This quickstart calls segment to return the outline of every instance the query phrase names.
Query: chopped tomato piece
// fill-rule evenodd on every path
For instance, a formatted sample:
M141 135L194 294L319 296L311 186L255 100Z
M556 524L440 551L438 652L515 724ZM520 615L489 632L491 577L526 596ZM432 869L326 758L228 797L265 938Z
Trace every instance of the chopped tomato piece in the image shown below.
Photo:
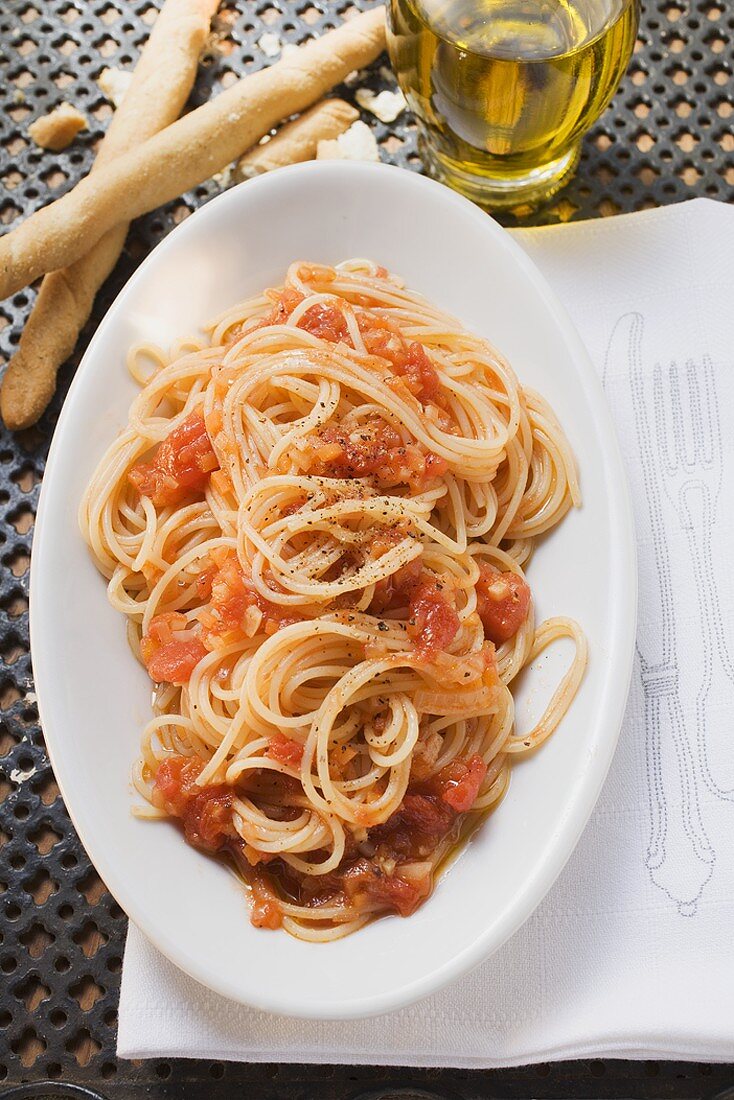
M387 464L390 454L401 446L401 438L398 432L381 420L376 419L351 430L347 427L329 426L322 430L315 439L316 456L330 476L345 478L370 476Z
M203 767L201 760L177 756L173 756L162 762L157 769L154 785L160 796L167 813L182 820L186 840L198 848L211 852L218 851L237 836L232 820L233 789L225 784L200 786L195 782Z
M408 607L411 595L424 572L420 558L415 558L386 578L377 582L372 600L369 609L371 613L378 615L385 612Z
M167 612L154 617L151 621L147 633L141 638L141 654L151 677L156 683L166 682L179 685L187 683L195 667L207 652L200 638L189 628L186 618L182 614Z
M425 476L426 480L444 476L448 469L448 463L446 459L433 453L429 452L426 456L425 463Z
M441 583L427 574L424 579L420 581L411 595L409 606L408 635L414 641L417 652L426 659L431 659L440 651L446 651L460 628L460 621L454 608L446 597Z
M342 310L335 306L322 303L318 303L307 309L298 322L297 327L305 330L320 338L333 343L346 340L348 336L348 330L347 323Z
M274 760L285 765L296 767L300 766L301 760L303 755L304 747L301 743L287 737L279 732L270 738L267 754Z
M480 577L476 584L477 602L477 610L484 628L485 636L496 645L501 644L514 636L527 618L531 596L530 589L524 579L512 572L502 572L485 563L479 563Z
M194 669L207 651L198 639L192 639L188 641L173 641L162 647L147 664L148 671L152 679L157 683L166 682L179 685L187 683Z
M262 877L255 875L250 878L251 900L250 921L256 927L274 930L282 927L282 911L276 896L270 889Z
M429 871L416 880L408 881L397 874L387 874L376 864L365 859L354 864L345 872L343 880L346 895L357 908L372 910L392 910L403 916L410 916L430 893L431 880Z
M386 359L391 364L395 374L402 378L409 391L423 404L436 400L442 391L438 375L423 345L416 341L408 343L403 336L399 328L386 319L367 311L358 317L358 322L365 345L370 354Z
M440 732L421 729L419 737L414 748L411 760L410 781L416 783L429 779L433 773L436 762L443 746L443 738Z
M170 433L158 447L150 461L137 464L128 472L128 478L142 496L148 496L158 508L179 503L188 496L204 492L210 473L219 467L202 415L198 412L192 414Z
M197 596L203 601L209 599L211 595L212 584L217 574L217 567L213 564L209 564L199 573L196 579L196 584ZM208 560L205 557L204 561Z
M294 514L307 503L307 498L304 496L299 496L293 500L290 504L283 506L280 511L283 518Z
M273 324L281 323L288 319L294 310L304 299L303 294L299 291L289 288L284 288L279 291L271 291L267 294L274 302L274 308L271 315L270 323Z
M391 576L377 583L369 609L373 615L407 608L408 620L407 632L420 656L428 660L449 647L460 627L460 622L445 584L432 573L424 569L419 559L414 559Z
M242 854L249 865L254 867L262 863L268 863L278 857L272 853L267 853L260 850L245 842L242 846Z
M279 290L270 290L265 292L267 297L274 303L273 308L269 313L262 317L251 319L243 324L236 324L228 333L228 343L238 338L242 335L252 333L260 329L274 325L286 323L294 309L303 301L303 294L290 288L283 288Z
M429 358L423 346L417 342L413 342L409 346L404 360L395 364L395 372L403 377L410 391L424 404L435 400L441 389L438 375Z
M456 819L456 813L439 794L427 789L407 792L398 810L382 825L370 829L369 836L382 855L396 859L424 857L430 854L453 827Z
M203 572L202 588L209 587L210 605L199 613L198 618L204 628L204 640L214 648L216 639L233 632L251 636L259 630L271 634L278 628L301 620L299 615L264 598L254 587L250 579L245 573L235 553L227 549L212 553L214 568ZM254 623L248 623L248 615L252 609L255 613Z
M375 418L354 428L330 425L311 437L312 452L309 462L309 471L322 476L341 478L375 477L380 486L386 488L406 484L420 492L435 478L444 474L448 466L443 459L424 450L416 443L404 443L396 430L379 418Z
M242 627L245 613L249 607L258 606L254 590L246 586L244 574L236 554L228 552L218 557L217 568L211 579L211 607L216 623L210 625L209 629L217 634Z
M390 322L387 318L381 317L372 312L367 311L358 315L357 322L367 351L371 354L387 360L394 367L397 361L401 361L405 354L406 342L398 326Z
M475 754L467 762L457 760L446 766L435 779L432 784L440 793L442 800L458 813L468 812L473 807L487 772L487 766L481 756Z

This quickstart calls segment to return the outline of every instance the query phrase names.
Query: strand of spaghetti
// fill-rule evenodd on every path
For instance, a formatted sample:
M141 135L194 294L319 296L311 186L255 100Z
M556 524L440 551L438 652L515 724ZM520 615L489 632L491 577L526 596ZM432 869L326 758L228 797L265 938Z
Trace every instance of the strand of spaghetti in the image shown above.
M541 718L530 733L511 737L502 748L505 753L522 754L536 749L551 735L566 712L577 692L587 664L588 656L588 643L576 621L564 618L552 618L542 623L538 629L527 662L531 662L552 642L564 637L570 638L575 644L575 653L570 666L555 691Z
M486 476L488 464L496 454L498 460L510 436L508 425L499 420L484 388L456 384L439 376L439 381L445 384L451 414L459 423L461 438L460 447L454 434L425 419L419 403L408 400L410 393L402 397L385 384L384 374L380 374L372 357L349 356L332 345L326 350L308 333L299 334L301 349L295 359L295 350L284 356L266 355L268 343L276 345L281 353L283 337L293 333L278 331L282 326L273 326L271 331L259 331L245 336L227 350L223 367L247 355L252 356L250 370L244 372L226 398L228 404L239 404L267 379L292 370L306 377L325 377L358 390L365 397L395 412L396 418L419 440L450 461L460 460L469 466L461 471L466 476L471 476L472 468ZM309 347L319 351L319 356L307 354Z
M119 224L110 229L91 250L70 265L45 276L21 337L18 349L10 360L0 388L0 412L7 427L15 431L36 423L54 393L58 369L72 352L80 332L89 317L96 294L118 260L127 234L128 224ZM191 90L197 70L198 59L220 0L166 0L133 72L131 83L102 140L92 173L176 121Z
M72 191L30 217L0 240L0 298L5 298L44 273L74 262L113 226L144 214L208 179L243 154L280 121L311 106L354 70L365 67L381 53L385 45L384 7L378 6L303 46L266 69L247 76L213 99L77 184Z

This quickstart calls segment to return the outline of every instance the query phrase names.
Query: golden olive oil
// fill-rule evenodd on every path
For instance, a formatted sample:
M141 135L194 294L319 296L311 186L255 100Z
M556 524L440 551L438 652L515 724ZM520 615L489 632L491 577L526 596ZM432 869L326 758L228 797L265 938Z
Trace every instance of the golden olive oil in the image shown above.
M433 173L478 201L494 205L516 204L545 197L561 186L576 164L580 139L607 106L627 66L634 44L639 14L638 0L390 0L388 46L398 80L418 121L423 155Z

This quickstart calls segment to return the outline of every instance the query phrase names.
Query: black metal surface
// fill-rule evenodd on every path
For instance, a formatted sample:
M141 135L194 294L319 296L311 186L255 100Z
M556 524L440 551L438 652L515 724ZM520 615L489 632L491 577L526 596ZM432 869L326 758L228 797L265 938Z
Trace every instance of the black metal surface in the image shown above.
M77 1085L48 1081L46 1082L28 1083L10 1087L0 1093L0 1100L103 1100L99 1093L83 1086Z
M50 437L73 370L96 324L138 262L169 229L220 188L211 182L135 224L124 255L100 297L73 360L62 370L59 393L38 428L17 436L0 434L0 1078L7 1086L34 1081L32 1088L10 1088L0 1096L54 1100L63 1096L118 1098L166 1097L227 1098L237 1095L265 1100L414 1100L495 1097L713 1097L734 1084L734 1067L656 1062L591 1061L488 1072L432 1071L326 1066L247 1066L178 1060L130 1063L115 1058L115 1029L125 917L95 874L73 830L53 780L36 711L28 649L27 580L33 517ZM731 134L734 13L720 0L665 0L646 6L637 53L614 103L587 141L577 178L526 225L607 215L702 195L728 199L734 179L734 139ZM151 0L0 0L0 224L5 226L64 191L88 170L111 110L94 82L104 66L131 66L156 9ZM218 21L219 47L202 70L191 102L200 103L242 72L267 62L256 44L266 30L292 43L335 24L348 7L368 6L363 0L227 0ZM66 98L87 112L91 129L59 155L38 150L27 137L27 124ZM373 123L383 158L419 170L414 129L405 115L389 126ZM0 305L0 358L7 359L16 344L34 294L26 290ZM377 63L365 80L373 88L385 81ZM61 1090L59 1082L77 1083L77 1091Z

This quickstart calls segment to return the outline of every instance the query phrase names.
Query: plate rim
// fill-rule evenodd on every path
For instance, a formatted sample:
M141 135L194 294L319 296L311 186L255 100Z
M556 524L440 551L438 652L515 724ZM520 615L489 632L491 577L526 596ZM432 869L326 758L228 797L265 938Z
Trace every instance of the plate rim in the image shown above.
M525 923L546 896L573 853L594 810L613 759L621 729L634 662L637 609L637 553L630 490L610 412L600 380L586 348L563 305L539 269L513 236L481 209L436 181L393 165L365 162L313 161L285 167L245 181L213 198L172 230L147 256L120 290L96 329L72 380L54 431L44 471L34 528L29 581L29 627L31 656L39 716L49 758L70 819L88 856L110 892L142 934L176 966L200 984L236 1002L264 1011L304 1019L337 1020L360 1019L392 1011L426 998L492 956ZM233 982L211 974L192 954L184 954L165 928L156 927L155 912L137 904L136 891L117 875L113 861L106 854L104 840L69 800L63 730L57 730L42 687L48 656L41 641L43 612L35 595L43 585L43 565L47 557L45 512L58 452L63 448L66 425L73 417L74 396L94 364L96 350L113 315L125 307L126 298L156 259L214 204L231 202L234 193L272 186L272 179L319 173L368 178L374 172L400 174L404 186L441 191L443 201L460 209L506 248L553 315L567 347L571 348L586 401L595 414L605 479L615 488L608 498L609 518L616 537L611 554L615 579L627 582L616 586L620 596L604 685L616 682L617 688L603 722L608 734L598 739L594 755L587 763L580 794L568 802L557 828L552 850L536 872L532 890L524 887L501 936L488 943L486 930L449 961L387 993L345 999L329 1006L329 1010L315 1009L302 999L275 997L264 991L245 997Z

